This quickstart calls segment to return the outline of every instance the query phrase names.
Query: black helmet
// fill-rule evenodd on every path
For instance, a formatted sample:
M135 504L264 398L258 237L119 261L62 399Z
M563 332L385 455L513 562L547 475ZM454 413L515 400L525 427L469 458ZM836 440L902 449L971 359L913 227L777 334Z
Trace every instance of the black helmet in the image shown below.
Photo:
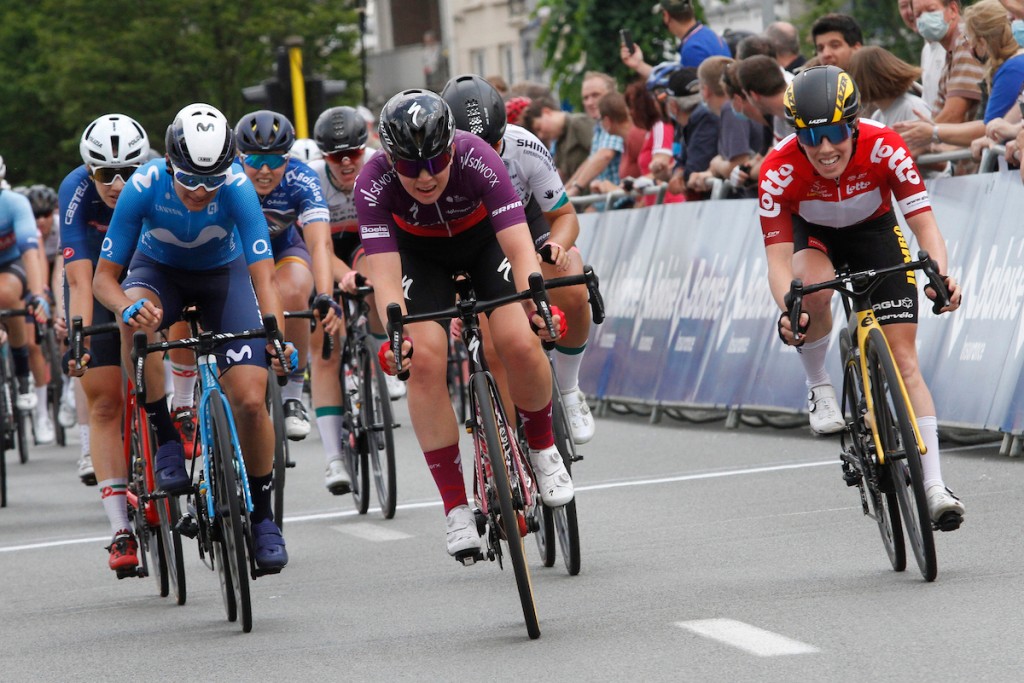
M323 153L328 154L335 152L361 148L366 144L368 138L367 121L356 109L348 106L340 106L327 109L315 121L313 135L317 145Z
M238 151L244 154L269 153L277 153L284 154L289 152L295 140L295 132L292 123L282 114L267 110L258 110L245 115L240 119L235 128L235 135Z
M41 217L49 215L56 209L58 201L58 196L54 189L41 184L37 184L29 187L18 187L14 189L28 198L32 208L33 214L37 217Z
M826 65L809 68L797 74L785 91L784 100L785 117L788 123L795 128L800 129L839 123L851 124L856 120L859 109L859 92L852 78L840 68L832 65Z
M457 128L477 135L493 146L501 140L506 128L507 118L504 101L496 89L485 79L473 74L456 77L448 81L441 93L442 97L451 108Z
M230 169L235 157L235 137L224 115L210 104L196 103L187 106L180 111L166 131L165 140L165 148L172 164L184 172L193 175L223 175Z
M410 160L431 159L446 151L453 143L456 128L450 106L437 94L427 90L411 89L397 94L388 101L381 113L379 127L380 140L383 148L392 157Z

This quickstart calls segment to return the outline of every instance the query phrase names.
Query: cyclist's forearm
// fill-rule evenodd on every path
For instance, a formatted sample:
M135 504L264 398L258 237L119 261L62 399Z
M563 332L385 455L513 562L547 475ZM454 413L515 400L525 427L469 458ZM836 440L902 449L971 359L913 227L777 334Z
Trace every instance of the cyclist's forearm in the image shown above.
M907 223L917 239L919 247L927 251L930 257L938 263L940 273L948 275L948 265L946 245L937 224L933 212L927 211L911 217L907 219ZM916 254L912 255L916 258Z
M368 255L365 261L369 272L368 276L374 286L374 297L377 310L381 320L386 322L388 304L397 302L405 313L404 292L402 285L402 273L401 258L397 252L383 253Z
M265 259L251 264L248 268L260 311L262 315L274 314L279 328L283 330L284 326L284 312L278 291L273 281L274 266L272 259Z
M773 298L781 310L785 309L785 295L789 290L793 276L792 260L793 256L793 243L779 243L766 246L766 255L770 290Z
M519 223L496 233L498 241L511 266L513 279L517 290L522 291L529 288L529 277L532 273L540 272L540 267L530 233L526 223Z
M84 327L92 324L93 314L93 296L92 281L93 271L91 262L84 259L67 264L65 268L65 276L67 280L70 294L68 304L69 314L72 318L81 315Z
M333 250L331 242L330 228L327 223L319 221L308 224L304 228L304 236L311 256L316 293L332 294L334 281L332 264Z
M40 249L29 249L23 255L22 261L25 272L27 284L29 292L36 294L42 294L45 288L46 284L45 270L40 263Z
M126 296L122 290L118 281L123 268L119 265L100 257L93 279L92 288L93 296L107 308L117 315L126 307L134 302Z
M550 234L549 239L567 249L571 248L575 243L579 233L579 221L572 203L568 203L553 211L544 214L550 226Z

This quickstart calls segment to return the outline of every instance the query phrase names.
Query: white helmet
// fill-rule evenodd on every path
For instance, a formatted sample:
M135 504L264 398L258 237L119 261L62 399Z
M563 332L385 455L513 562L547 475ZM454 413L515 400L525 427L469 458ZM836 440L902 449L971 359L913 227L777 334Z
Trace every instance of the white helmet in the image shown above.
M293 156L306 163L323 158L322 152L314 140L307 138L297 138L293 144L290 151Z
M80 152L83 162L91 168L137 166L147 161L150 149L148 137L142 126L132 118L122 114L108 114L95 119L84 131L80 143Z
M213 106L202 103L194 103L180 110L167 130L165 140L165 149L173 165L186 173L194 175L220 175L229 171L235 156L235 136L224 115Z

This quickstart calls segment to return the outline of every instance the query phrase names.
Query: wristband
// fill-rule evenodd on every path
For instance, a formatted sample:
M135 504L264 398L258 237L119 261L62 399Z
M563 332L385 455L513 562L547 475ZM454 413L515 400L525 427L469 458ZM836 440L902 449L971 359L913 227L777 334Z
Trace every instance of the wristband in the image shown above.
M122 310L122 320L125 325L131 324L129 323L148 301L146 298L141 298Z
M940 144L941 142L939 134L939 125L934 123L932 131L932 144Z

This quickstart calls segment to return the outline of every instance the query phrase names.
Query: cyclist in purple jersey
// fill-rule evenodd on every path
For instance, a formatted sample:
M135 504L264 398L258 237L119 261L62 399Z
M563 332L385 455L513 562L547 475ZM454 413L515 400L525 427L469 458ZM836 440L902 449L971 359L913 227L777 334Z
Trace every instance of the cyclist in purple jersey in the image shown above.
M407 90L392 97L381 113L379 131L384 152L366 163L356 182L356 202L360 231L379 312L385 319L387 306L394 302L410 313L435 311L453 305L455 298L453 275L461 270L470 274L477 296L484 301L527 288L529 276L539 268L522 204L497 153L478 137L456 129L451 110L439 95L425 90ZM448 335L446 327L430 322L407 325L409 335L397 364L409 371L408 403L415 432L445 506L447 551L454 557L479 547L480 541L473 512L468 505L459 452L459 431L446 386ZM510 390L523 424L543 503L560 507L573 499L572 482L555 447L551 428L551 377L548 361L529 323L544 327L531 304L503 306L488 315L497 353L515 381ZM382 367L389 373L397 373L396 360L385 342L381 350ZM562 316L558 313L555 323L562 328Z

